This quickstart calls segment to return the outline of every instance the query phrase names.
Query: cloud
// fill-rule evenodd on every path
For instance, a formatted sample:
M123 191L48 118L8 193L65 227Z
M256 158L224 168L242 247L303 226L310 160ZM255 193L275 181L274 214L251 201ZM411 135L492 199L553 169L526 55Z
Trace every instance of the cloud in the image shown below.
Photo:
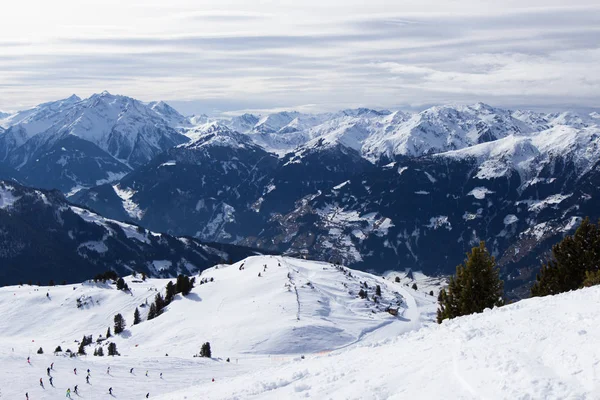
M74 0L58 0L43 10L48 18L31 20L25 5L11 5L0 33L0 109L15 109L75 93L83 96L106 89L148 100L163 99L179 102L191 110L196 103L200 111L208 109L224 112L245 109L270 109L299 107L328 110L353 106L396 108L435 103L484 101L499 105L542 106L560 103L596 107L600 106L600 89L596 71L600 56L600 9L593 1L575 0L566 7L563 1L507 1L493 4L467 0L458 3L429 0L392 3L383 0L330 2L308 0L301 4L284 2L250 5L240 0L223 2L174 0L168 3L151 0L135 4L106 0L91 13Z

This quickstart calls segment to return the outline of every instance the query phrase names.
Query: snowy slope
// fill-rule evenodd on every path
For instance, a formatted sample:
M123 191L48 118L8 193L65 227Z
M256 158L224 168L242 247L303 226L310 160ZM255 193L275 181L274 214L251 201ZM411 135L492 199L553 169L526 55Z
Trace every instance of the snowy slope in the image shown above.
M295 341L273 342L272 337L286 331L286 326L333 322L351 332L364 324L362 311L331 308L331 318L326 319L315 309L303 308L299 320L282 318L282 307L288 305L276 291L281 288L276 269L298 271L298 276L311 275L315 293L300 304L306 305L335 293L325 289L344 281L318 264L296 260L266 257L246 259L244 271L239 270L240 264L206 271L202 277L214 276L214 281L198 286L188 298L177 297L166 312L154 320L130 327L133 309L155 294L165 281L155 280L139 283L128 278L133 294L118 292L113 286L89 284L43 288L25 286L0 288L0 312L5 316L0 323L0 391L5 398L22 398L27 391L31 399L55 399L77 384L83 398L110 398L107 392L111 386L115 398L133 399L149 397L164 400L201 399L293 399L297 398L334 399L570 399L597 398L600 394L596 379L600 363L600 352L595 339L600 333L600 287L595 287L549 297L530 299L482 313L436 324L413 325L431 305L420 308L416 305L424 299L416 292L401 292L407 303L404 316L351 344L332 351L293 353L248 354L224 347L230 343L239 350L253 343L261 335L274 346L269 349L297 350ZM128 329L115 340L122 355L118 357L83 356L70 358L50 353L56 345L74 350L79 346L73 340L88 334L104 333L118 311L127 318ZM206 339L212 343L213 360L191 357ZM49 386L45 370L54 362L54 386ZM268 267L264 277L247 275L263 269L265 261ZM334 335L319 335L331 345L339 339ZM358 280L380 281L376 277L363 275ZM85 371L90 368L90 384L85 383ZM83 308L76 308L76 298L82 298ZM35 353L41 345L46 352L42 356ZM278 268L274 261L290 264ZM88 346L88 355L97 346ZM41 377L46 388L38 386ZM299 339L305 330L292 337Z
M600 309L594 305L600 300L600 288L596 287L552 297L531 299L480 314L458 319L372 344L358 345L347 350L287 363L231 379L222 379L213 383L204 381L198 388L181 390L158 398L168 400L200 397L202 393L209 393L210 399L280 399L284 398L379 399L559 399L598 398L600 391L597 384L600 361L600 354L595 339L600 332Z
M198 283L205 278L208 282L197 286L188 297L178 296L162 315L150 321L144 321L147 311L146 301L151 302L158 291L163 291L168 280L126 277L131 293L116 290L115 285L87 282L82 284L49 287L15 286L0 288L0 312L4 317L0 325L0 339L3 344L0 354L3 363L23 364L26 357L31 354L34 363L29 370L19 368L22 381L9 391L1 384L4 395L32 390L38 398L52 398L54 392L28 389L27 378L44 372L46 365L54 361L59 369L55 379L64 393L67 381L77 381L71 369L76 366L81 372L90 366L93 371L91 387L79 383L87 392L102 393L111 385L120 394L127 390L165 392L197 383L197 376L225 376L249 372L259 366L285 362L301 355L319 354L418 328L422 322L429 322L435 305L427 297L382 278L329 264L281 257L255 256L232 265L219 265L205 271L196 278ZM41 346L48 354L57 346L76 351L78 344L74 342L85 335L104 335L116 313L122 313L127 323L127 330L121 335L113 338L122 356L118 358L97 358L90 355L74 360L49 355L39 356L33 353ZM109 363L112 367L114 379L132 379L126 371L135 366L138 378L146 368L151 370L153 383L111 383L104 370ZM214 357L221 358L221 362L193 358L203 341L210 341ZM375 295L375 286L380 284L382 295L378 302L359 298L357 293L366 281L371 296ZM144 322L132 327L133 311L137 306ZM165 372L165 379L179 384L170 386L156 379L157 371ZM393 316L385 311L390 303L399 309L399 316ZM207 371L189 374L197 366L203 366ZM235 362L219 367L228 356ZM91 354L97 345L91 345L87 350ZM97 387L98 377L102 383L101 389Z

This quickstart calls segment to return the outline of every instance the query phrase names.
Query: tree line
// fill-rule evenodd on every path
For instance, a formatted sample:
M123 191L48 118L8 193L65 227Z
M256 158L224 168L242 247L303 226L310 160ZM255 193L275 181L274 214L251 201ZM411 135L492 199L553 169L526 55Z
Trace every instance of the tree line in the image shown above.
M572 236L567 236L560 242L552 247L552 258L543 264L531 289L531 296L543 296L557 294L589 286L600 284L600 220L596 226L586 217ZM490 255L483 241L468 254L464 262L457 267L455 275L451 277L448 287L440 291L438 298L439 306L437 313L437 322L441 324L443 320L481 312L487 308L499 307L505 304L503 289L504 283L501 278L494 257Z

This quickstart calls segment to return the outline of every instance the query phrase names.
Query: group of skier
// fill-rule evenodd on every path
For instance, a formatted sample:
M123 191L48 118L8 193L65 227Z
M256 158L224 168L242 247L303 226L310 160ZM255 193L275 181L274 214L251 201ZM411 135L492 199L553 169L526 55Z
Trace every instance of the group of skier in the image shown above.
M54 362L46 369L50 385L54 387L53 382L53 378L51 375L51 371L53 371ZM87 370L86 383L90 384L89 380L91 376L91 372L89 368ZM71 390L69 387L66 392L66 398L71 398ZM78 389L78 385L74 385L73 393L79 395ZM42 377L39 382L41 387L45 389ZM108 394L113 395L113 390L111 386L108 390ZM27 364L31 365L30 357L27 357ZM25 395L26 400L30 399L27 391ZM107 375L110 375L110 365L107 369ZM77 375L77 368L74 368L74 374ZM164 378L162 372L160 374L160 379ZM133 368L131 368L129 373L133 374ZM145 376L148 377L148 372L147 370ZM149 393L144 397L149 398Z

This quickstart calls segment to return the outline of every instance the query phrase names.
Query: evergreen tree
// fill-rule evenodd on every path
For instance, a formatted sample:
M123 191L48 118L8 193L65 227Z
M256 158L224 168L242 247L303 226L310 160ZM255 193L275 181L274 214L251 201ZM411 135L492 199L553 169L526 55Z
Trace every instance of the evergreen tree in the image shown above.
M583 286L588 271L593 273L600 270L600 222L596 226L586 218L581 224L573 236L567 236L552 248L553 259L543 265L531 290L532 296L543 296L556 294L577 289Z
M176 292L181 294L185 296L190 293L190 292L193 287L195 279L191 281L189 277L182 274L181 274L177 277L176 286Z
M55 353L62 352L62 350L61 346L57 346L55 349L54 353L55 351Z
M139 311L137 307L136 308L134 312L134 317L133 324L135 325L140 323L141 321L141 319Z
M381 292L381 288L380 285L377 285L376 288L376 296L382 297L380 296L382 296Z
M147 316L147 320L151 320L155 318L157 315L156 311L156 307L154 303L153 302L150 306L150 308Z
M49 282L49 286L55 286L55 284L54 280L51 279Z
M499 276L499 272L495 265L494 257L490 255L482 241L478 247L474 247L463 264L457 266L455 276L451 277L448 288L441 291L438 297L439 307L437 314L437 322L441 323L444 319L481 312L485 309L503 305L503 283Z
M161 294L159 293L157 293L155 297L155 303L154 301L156 312L156 316L157 316L161 315L163 310L166 305L165 301Z
M401 281L399 276L396 276L395 278L395 282L397 283L401 283L399 282Z
M172 281L169 281L166 286L166 290L165 301L169 305L172 301L176 293L176 288Z
M119 278L117 281L117 288L118 290L122 290L126 291L129 290L128 286L125 282L123 278Z
M121 314L119 313L114 316L114 330L115 334L119 334L122 333L126 325L125 321Z
M584 281L583 284L584 287L588 287L598 285L600 284L600 271L590 272L592 271L586 271L586 276Z
M40 347L37 352L37 354L43 354L44 353L42 347Z
M101 347L100 346L97 350L97 356L104 356L103 348ZM116 351L116 348L115 349Z
M417 284L415 283L413 283L412 288L414 290L418 290Z
M106 338L110 338L112 336L111 333L110 327L108 327L106 335Z
M86 355L85 346L84 342L82 341L79 346L78 353L80 355Z
M201 349L200 356L210 358L212 354L210 344L209 342L205 342L202 346Z
M108 346L108 355L111 356L116 356L120 355L117 350L117 347L115 343L113 342L111 342Z

